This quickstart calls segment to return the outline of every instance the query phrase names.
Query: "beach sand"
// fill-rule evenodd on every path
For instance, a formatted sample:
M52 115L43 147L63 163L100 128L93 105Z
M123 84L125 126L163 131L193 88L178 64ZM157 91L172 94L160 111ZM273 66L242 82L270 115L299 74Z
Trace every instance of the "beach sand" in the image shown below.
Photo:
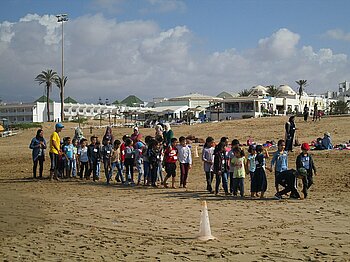
M37 130L32 128L12 137L0 138L0 258L4 261L186 261L306 261L350 261L350 152L346 150L312 151L318 171L306 200L273 200L274 190L274 175L268 171L268 191L264 200L247 198L243 199L209 194L205 191L205 179L200 158L194 157L193 168L190 172L188 188L173 189L119 186L113 181L111 186L105 186L103 170L99 182L68 179L57 182L32 179L31 150L27 147ZM263 143L268 140L277 140L284 137L284 127L287 117L237 120L188 126L173 126L175 137L191 135L204 139L211 134L218 142L221 136L228 136L230 140L237 137L243 144L250 134L256 142ZM320 122L304 123L301 118L296 118L299 142L309 142L329 131L335 144L350 140L350 117L323 118ZM218 240L202 242L195 239L199 229L201 200L207 200L212 233ZM75 123L67 123L60 136L73 136ZM113 132L116 138L131 132L132 128L114 128ZM295 159L300 150L296 148L289 156L289 167L295 169ZM45 139L49 139L54 123L44 124ZM153 134L155 130L140 128L142 135ZM94 129L93 133L101 137L105 129ZM47 156L45 164L45 176L48 177L49 161ZM249 196L249 178L245 180L246 196ZM84 136L90 137L89 129L84 129Z

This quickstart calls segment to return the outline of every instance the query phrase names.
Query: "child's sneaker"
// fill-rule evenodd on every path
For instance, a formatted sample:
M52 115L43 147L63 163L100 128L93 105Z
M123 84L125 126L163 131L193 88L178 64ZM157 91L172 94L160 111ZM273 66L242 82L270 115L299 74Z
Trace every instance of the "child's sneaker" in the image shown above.
M274 195L274 199L279 200L283 199L282 198L280 195L276 194Z

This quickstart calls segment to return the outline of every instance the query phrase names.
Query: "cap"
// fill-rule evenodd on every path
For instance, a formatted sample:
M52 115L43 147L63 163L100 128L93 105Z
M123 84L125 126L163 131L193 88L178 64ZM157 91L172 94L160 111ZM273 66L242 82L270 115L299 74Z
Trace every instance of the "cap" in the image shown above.
M55 126L56 130L58 128L64 128L64 125L61 123L57 123Z
M308 150L306 151L310 150L310 147L308 143L304 143L301 145L301 149L304 150Z
M330 133L329 132L325 132L324 135L330 137Z
M138 127L133 127L135 128L133 129L138 131Z
M302 176L306 177L307 175L307 170L304 168L300 168L298 169L298 173L301 177Z

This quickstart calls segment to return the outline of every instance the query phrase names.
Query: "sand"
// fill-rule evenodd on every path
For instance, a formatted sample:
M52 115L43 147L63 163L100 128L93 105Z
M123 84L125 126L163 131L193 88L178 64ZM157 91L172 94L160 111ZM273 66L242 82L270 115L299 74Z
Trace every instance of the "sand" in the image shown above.
M350 151L312 151L319 172L306 200L271 200L274 194L273 175L268 172L268 189L265 200L242 199L208 194L205 190L205 180L200 159L195 157L187 189L154 189L143 187L126 187L118 185L113 181L111 186L106 186L104 179L97 182L69 179L57 182L32 179L31 150L27 147L36 130L24 130L14 137L0 138L0 258L4 261L187 261L306 261L350 261ZM176 136L191 134L201 138L211 135L217 140L223 135L245 141L250 134L258 143L283 138L286 117L238 120L172 128ZM323 118L319 123L304 123L301 118L296 118L299 142L309 142L327 131L331 133L335 144L350 140L350 117ZM202 242L195 239L199 229L201 200L207 200L212 233L218 240ZM123 134L132 132L130 128L114 128L113 133L118 139ZM62 136L73 136L74 123L67 123ZM289 157L290 168L295 167L295 159L299 151L297 147ZM45 139L48 139L54 124L44 124ZM140 128L144 135L153 134L155 130ZM101 136L105 130L94 128L93 133ZM249 179L245 179L246 195L249 196ZM49 158L45 164L45 176L48 177ZM89 137L89 129L84 129L84 134Z

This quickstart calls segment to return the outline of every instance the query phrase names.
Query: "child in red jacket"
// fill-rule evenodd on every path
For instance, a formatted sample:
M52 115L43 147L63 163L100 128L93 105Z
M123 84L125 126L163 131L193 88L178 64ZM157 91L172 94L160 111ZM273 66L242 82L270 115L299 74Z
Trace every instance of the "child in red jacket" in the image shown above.
M164 153L165 161L165 169L167 174L164 180L164 187L166 187L167 189L168 186L166 182L171 176L172 178L172 188L177 188L175 187L176 167L176 163L178 159L177 156L178 152L177 151L177 146L176 148L177 142L178 142L176 138L172 138L171 140L171 144L166 148Z

